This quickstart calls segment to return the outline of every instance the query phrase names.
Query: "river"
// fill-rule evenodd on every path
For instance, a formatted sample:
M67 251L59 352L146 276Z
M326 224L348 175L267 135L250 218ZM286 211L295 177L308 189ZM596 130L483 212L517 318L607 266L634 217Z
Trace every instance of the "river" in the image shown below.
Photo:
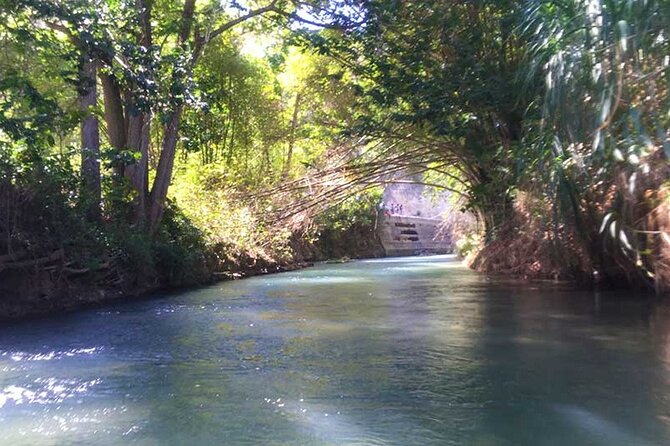
M359 261L225 283L176 295L25 321L0 328L0 445L100 444L361 445L670 445L670 306L620 292L585 292L554 284L530 284L491 278L473 273L448 256Z

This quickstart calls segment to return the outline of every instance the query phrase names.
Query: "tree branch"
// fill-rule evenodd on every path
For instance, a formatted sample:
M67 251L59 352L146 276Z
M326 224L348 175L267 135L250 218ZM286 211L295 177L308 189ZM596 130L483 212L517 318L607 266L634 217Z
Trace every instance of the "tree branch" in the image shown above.
M252 10L248 13L230 21L222 25L208 34L205 39L205 43L210 41L220 35L226 31L243 22L257 16L264 14L268 12L280 12L276 6L278 0L272 0L272 2L266 6L255 10Z
M62 24L53 22L43 21L49 29L60 32L68 37L75 46L81 49L82 43L80 39L66 26Z

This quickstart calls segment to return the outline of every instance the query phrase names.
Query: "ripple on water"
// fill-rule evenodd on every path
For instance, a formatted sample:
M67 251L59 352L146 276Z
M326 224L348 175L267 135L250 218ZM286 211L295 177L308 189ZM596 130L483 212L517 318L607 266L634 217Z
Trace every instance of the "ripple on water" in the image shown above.
M0 408L12 402L14 405L33 404L38 404L42 405L60 403L69 398L79 395L86 394L90 388L101 383L101 379L95 379L87 381L75 379L61 379L53 377L47 378L37 378L25 386L11 385L4 387L0 392Z
M649 315L648 304L608 305L604 292L596 309L592 294L488 279L465 270L450 258L417 257L326 265L294 273L229 282L171 297L112 306L109 311L84 311L0 329L0 445L107 444L296 444L303 445L406 444L622 445L639 444L651 438L654 444L670 444L670 308Z
M16 362L29 361L45 361L56 360L68 357L73 357L83 355L92 355L101 352L103 347L93 347L89 348L76 348L67 350L59 351L54 350L52 351L36 353L31 353L20 351L0 351L0 359L4 358L8 358L12 361Z

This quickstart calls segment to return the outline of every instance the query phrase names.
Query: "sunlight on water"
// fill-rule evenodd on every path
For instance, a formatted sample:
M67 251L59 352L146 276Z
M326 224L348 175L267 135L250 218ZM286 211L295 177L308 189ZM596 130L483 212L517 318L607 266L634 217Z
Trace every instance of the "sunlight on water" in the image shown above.
M620 294L577 292L555 284L524 284L507 279L499 282L466 270L451 256L373 259L336 265L321 265L302 271L230 282L161 299L148 300L19 323L0 329L0 445L118 444L383 445L662 445L670 443L670 307L629 298Z
M298 287L306 285L332 285L341 284L360 283L369 282L369 280L357 277L347 277L325 276L318 277L293 277L284 279L280 278L271 281L272 286L283 284L296 286Z
M16 362L25 361L47 361L64 357L70 357L83 354L94 354L100 349L93 347L89 348L74 349L66 351L51 351L43 353L35 353L33 354L25 352L15 351L17 352L0 351L0 361L6 357Z
M30 388L19 387L14 385L9 385L0 391L0 408L10 401L15 405L26 404L44 404L61 403L67 398L73 397L79 394L86 393L90 387L100 383L99 379L90 381L66 380L54 378L36 378L33 382Z
M358 263L367 264L386 264L395 263L408 264L425 262L429 258L433 264L445 266L462 267L456 260L455 255L436 255L427 257L423 256L411 257L394 257L362 260Z

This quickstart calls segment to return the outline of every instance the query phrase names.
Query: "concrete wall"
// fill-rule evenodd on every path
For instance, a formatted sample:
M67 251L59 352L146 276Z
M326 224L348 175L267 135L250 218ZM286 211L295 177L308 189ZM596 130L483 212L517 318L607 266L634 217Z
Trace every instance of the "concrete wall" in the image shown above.
M394 212L397 214L435 219L440 219L452 210L452 206L450 200L450 193L445 191L440 191L426 187L420 184L400 184L396 183L387 185L384 190L382 207L391 210L392 205L402 205L402 212ZM413 179L419 181L422 179L418 177Z
M422 253L432 253L439 254L452 252L452 244L449 237L444 237L439 234L439 227L443 220L427 218L391 215L386 215L382 212L379 217L377 231L387 256L397 256L414 255Z

